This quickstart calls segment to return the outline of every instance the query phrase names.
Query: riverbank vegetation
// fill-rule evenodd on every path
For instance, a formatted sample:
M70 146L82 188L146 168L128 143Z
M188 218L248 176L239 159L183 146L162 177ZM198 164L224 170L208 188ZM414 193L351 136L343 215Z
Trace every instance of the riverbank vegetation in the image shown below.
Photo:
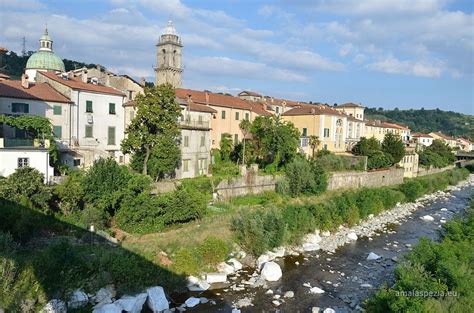
M452 151L452 149L442 141L436 138L431 145L423 149L419 154L419 159L420 165L426 168L432 167L439 168L445 167L452 164L456 161L456 158Z
M474 307L474 275L473 266L474 244L474 200L471 200L470 208L464 219L457 218L447 223L444 227L441 242L434 242L423 238L418 245L414 247L412 251L406 255L403 262L397 267L396 272L395 284L390 288L386 286L379 290L366 304L367 312L430 312L434 313L451 312L468 312Z

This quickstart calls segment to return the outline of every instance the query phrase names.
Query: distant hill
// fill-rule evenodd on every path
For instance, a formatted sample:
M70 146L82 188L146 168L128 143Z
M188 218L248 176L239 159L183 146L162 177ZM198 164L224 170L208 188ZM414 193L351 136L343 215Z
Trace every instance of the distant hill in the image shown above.
M5 67L3 70L4 73L12 77L12 79L19 79L23 73L28 59L35 51L29 51L25 56L17 55L15 52L11 51L4 56L4 61ZM95 67L95 64L89 64L81 62L65 59L63 59L66 71L72 70L84 67Z
M446 134L454 136L466 136L473 140L474 140L474 116L459 113L451 111L443 111L439 109L427 110L423 109L398 110L400 109L389 110L385 110L381 108L367 108L365 111L366 118L371 119L377 119L394 122L408 126L413 131L427 133L434 131L440 131Z

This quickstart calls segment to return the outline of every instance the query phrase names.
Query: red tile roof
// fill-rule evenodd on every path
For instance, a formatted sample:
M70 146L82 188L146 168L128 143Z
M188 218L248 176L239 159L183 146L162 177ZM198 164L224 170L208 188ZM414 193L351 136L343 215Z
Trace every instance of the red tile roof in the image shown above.
M273 114L265 109L265 104L259 102L255 102L247 101L251 107L252 112L262 116L272 116Z
M52 87L47 83L30 83L28 88L22 88L21 81L13 80L5 80L0 82L0 97L4 97L35 100L66 103L72 103L69 99L58 92Z
M303 106L297 107L283 113L282 116L288 116L311 115L332 115L336 116L347 117L348 116L339 111L327 106L323 105L305 105Z
M393 123L383 122L382 125L383 127L388 128L400 129L404 130L408 130L410 129L406 127L398 124Z
M363 108L365 107L359 104L351 103L346 103L344 104L339 105L336 107L348 107L346 108L353 107Z
M243 91L239 93L238 96L245 95L257 97L261 97L263 96L255 92L249 91Z
M446 140L455 140L455 138L444 134L441 132L431 132L434 134Z
M82 90L97 93L102 93L115 95L120 96L126 96L123 93L113 88L97 84L88 83L84 83L80 77L75 77L67 79L63 79L52 72L45 72L37 71L42 75L50 79L76 90Z
M195 103L191 102L189 105L190 110L193 111L208 113L217 113L217 111L208 106ZM132 106L136 106L136 102L133 100L129 101L128 101L123 104L124 107ZM178 99L178 103L184 105L188 106L188 102L181 99Z
M410 136L415 137L421 137L432 138L432 136L428 134L418 133L412 133L412 135Z
M187 89L178 88L176 91L176 95L178 98L187 100L188 96L191 96L192 101L198 104L215 106L232 108L246 110L252 110L252 106L246 101L237 97L219 94L208 92L208 100L206 97L206 92Z
M10 79L10 76L6 75L7 74L0 73L0 78L3 79Z

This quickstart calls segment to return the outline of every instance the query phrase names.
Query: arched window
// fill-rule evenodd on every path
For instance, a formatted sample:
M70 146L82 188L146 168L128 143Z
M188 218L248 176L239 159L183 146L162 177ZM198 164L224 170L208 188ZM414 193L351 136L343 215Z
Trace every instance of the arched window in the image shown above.
M162 50L163 56L163 64L166 65L166 50L164 49Z

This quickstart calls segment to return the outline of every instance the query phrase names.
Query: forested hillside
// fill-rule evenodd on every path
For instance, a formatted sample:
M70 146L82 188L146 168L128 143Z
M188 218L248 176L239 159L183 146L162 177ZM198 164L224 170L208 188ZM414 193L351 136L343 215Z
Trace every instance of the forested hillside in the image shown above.
M454 136L467 136L472 139L474 139L474 116L459 113L451 111L443 111L439 109L428 110L422 109L401 110L397 109L391 110L385 110L381 108L367 108L365 112L367 119L379 119L399 123L407 126L413 131L427 133L434 131L441 131L446 134Z
M14 79L19 79L24 71L28 59L35 51L29 51L25 56L17 55L15 52L11 51L4 56L4 61L5 67L3 70L3 72L9 75ZM84 67L95 67L95 64L89 64L81 62L65 59L63 59L66 71Z

